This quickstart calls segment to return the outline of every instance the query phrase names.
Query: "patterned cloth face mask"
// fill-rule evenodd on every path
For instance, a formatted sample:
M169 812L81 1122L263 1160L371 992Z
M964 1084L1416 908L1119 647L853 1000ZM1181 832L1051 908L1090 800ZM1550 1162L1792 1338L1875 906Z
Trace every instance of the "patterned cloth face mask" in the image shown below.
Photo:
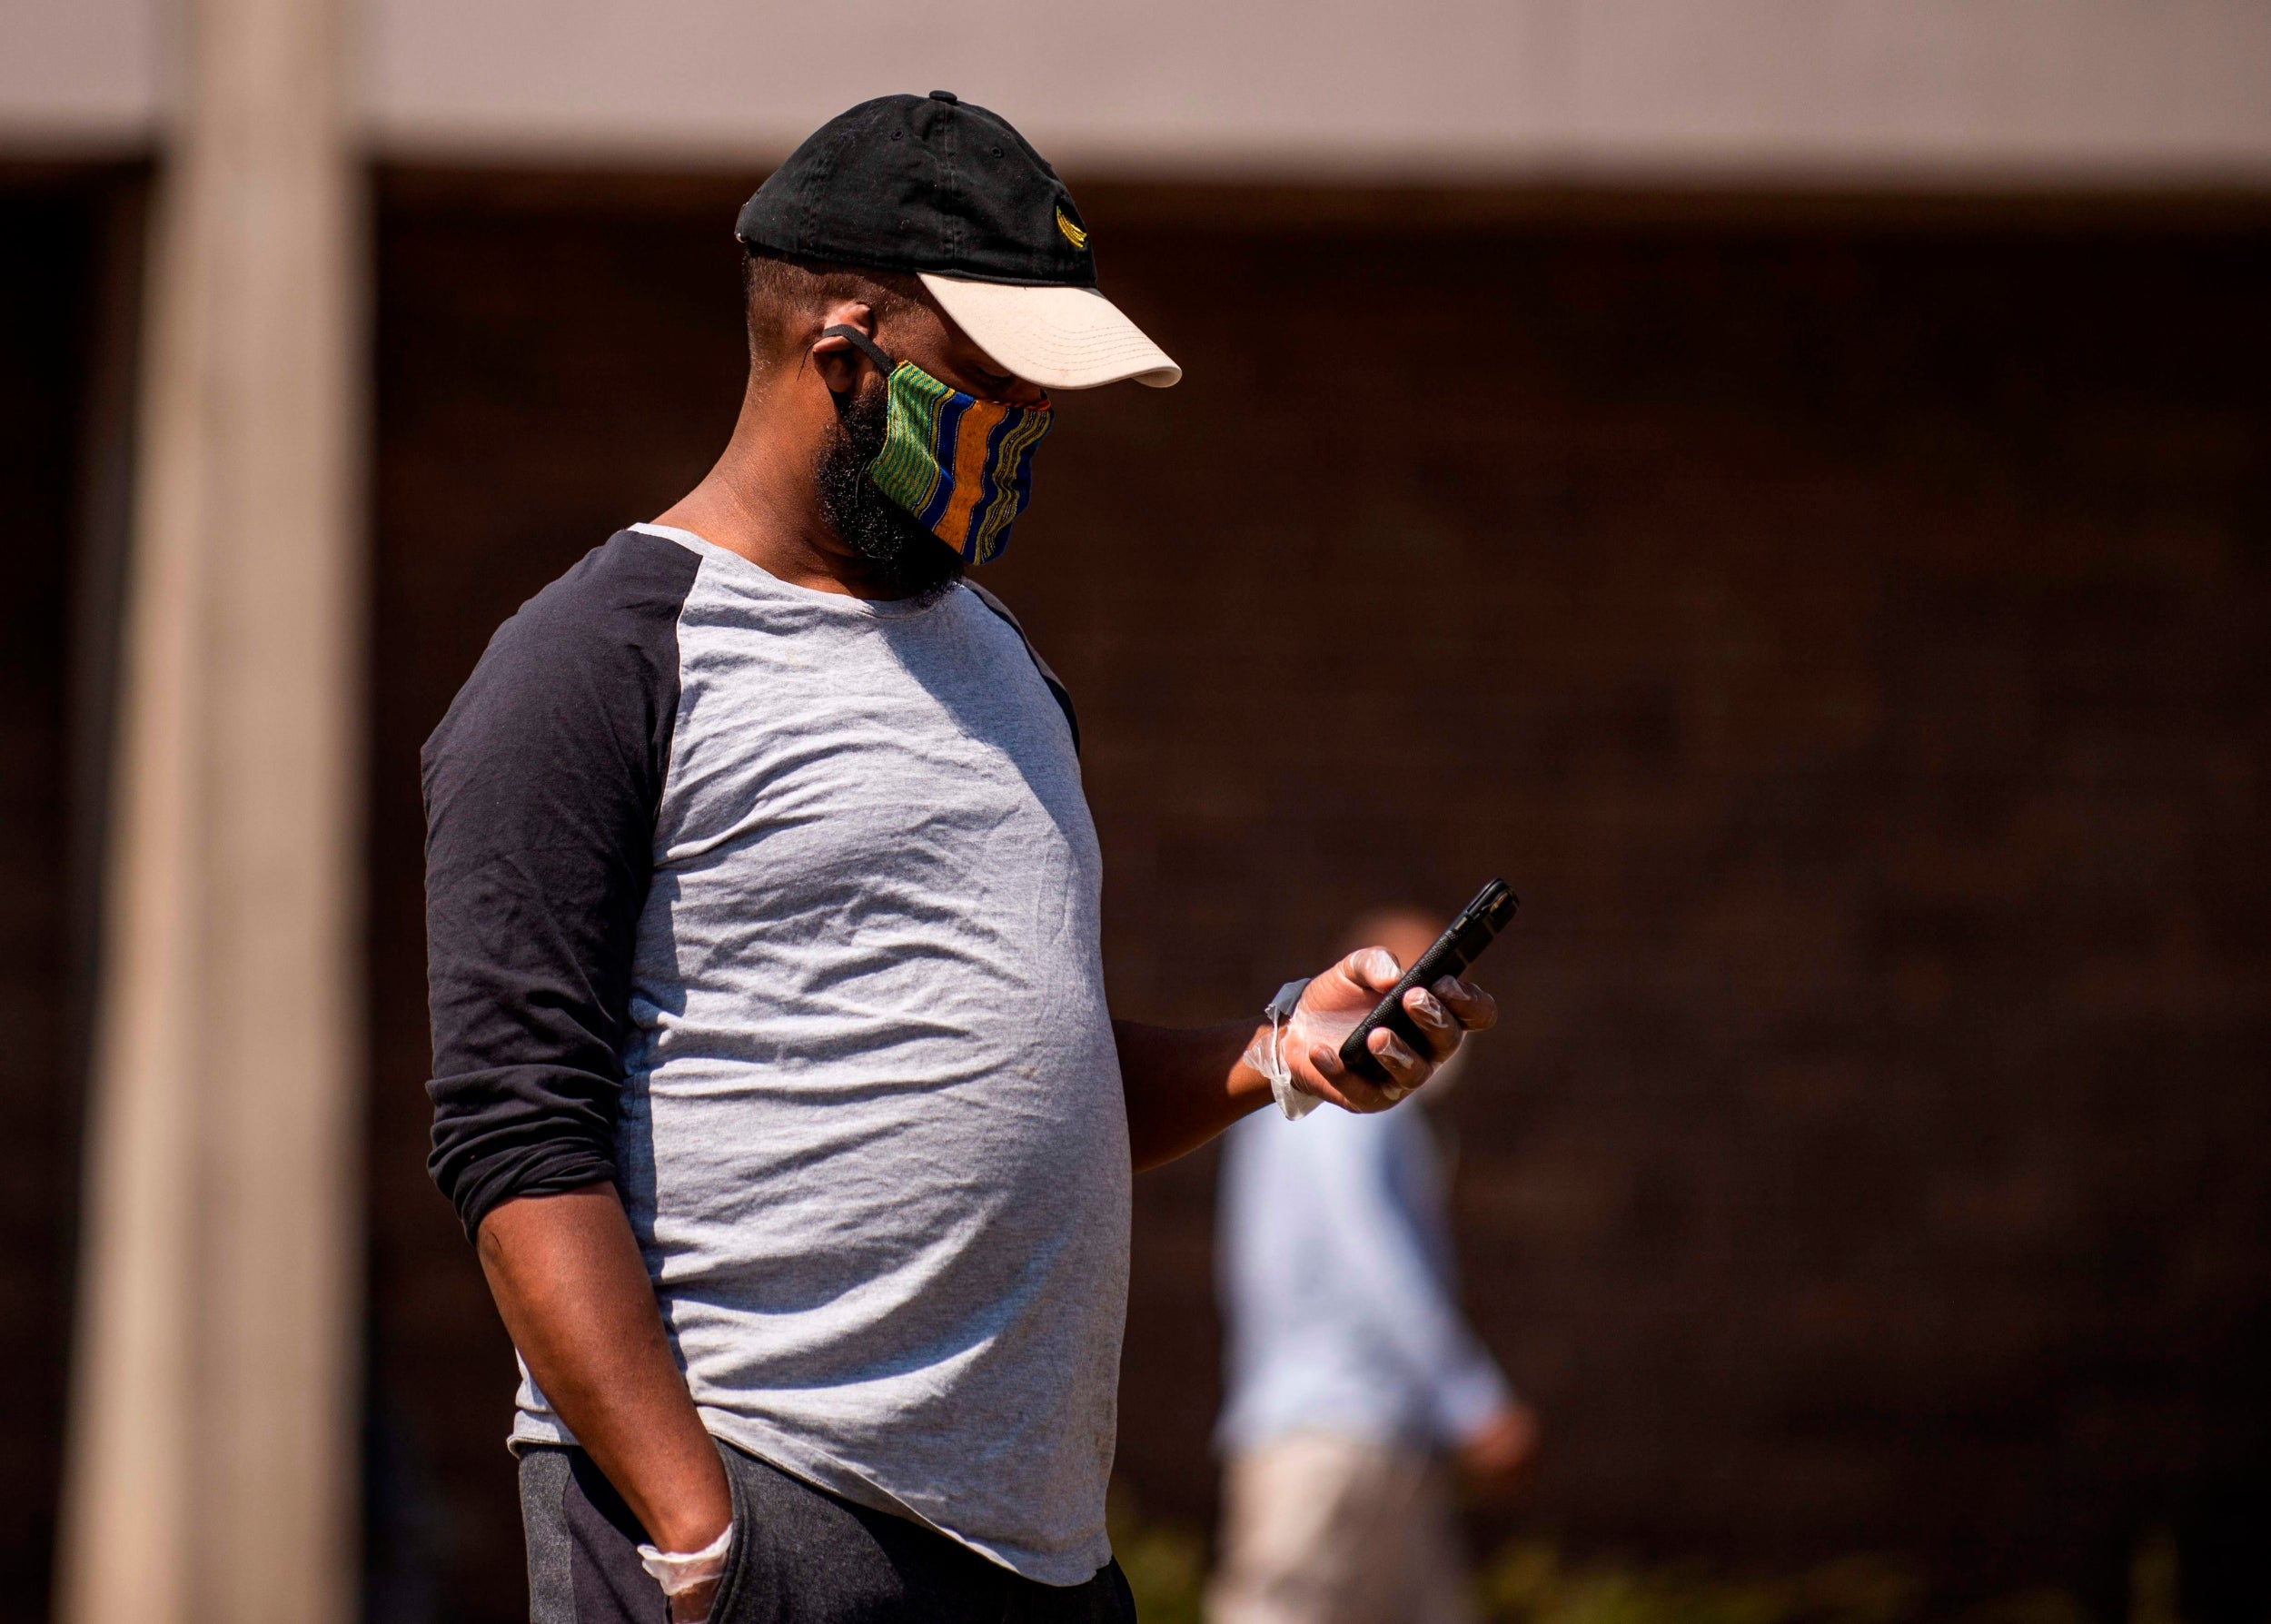
M1032 455L1052 424L1052 411L1046 399L1035 408L984 400L954 390L908 361L894 361L864 334L848 325L825 328L822 337L844 337L867 355L887 379L888 413L884 447L865 471L875 487L975 566L990 562L1006 550L1012 524L1029 500Z

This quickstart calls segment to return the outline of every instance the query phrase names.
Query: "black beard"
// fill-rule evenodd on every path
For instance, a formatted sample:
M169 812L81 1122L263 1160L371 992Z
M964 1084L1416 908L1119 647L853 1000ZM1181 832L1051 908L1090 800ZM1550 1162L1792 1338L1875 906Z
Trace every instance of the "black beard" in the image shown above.
M849 397L835 396L839 430L821 451L814 474L822 518L865 563L869 581L888 599L909 599L924 608L939 599L960 579L966 567L962 556L888 498L868 479L866 470L883 449L888 423L888 394L877 388Z

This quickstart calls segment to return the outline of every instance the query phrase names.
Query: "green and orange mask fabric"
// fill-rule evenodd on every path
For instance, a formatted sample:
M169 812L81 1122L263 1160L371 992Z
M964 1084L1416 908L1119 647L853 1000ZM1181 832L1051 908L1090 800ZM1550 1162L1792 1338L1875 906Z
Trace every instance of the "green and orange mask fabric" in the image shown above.
M867 477L880 491L974 566L990 562L1006 550L1012 525L1030 499L1032 454L1051 426L1053 414L1046 400L1033 408L982 399L955 390L908 361L895 361L864 334L848 325L825 328L822 337L844 337L862 352L885 376L888 394L886 435L882 449L866 469Z

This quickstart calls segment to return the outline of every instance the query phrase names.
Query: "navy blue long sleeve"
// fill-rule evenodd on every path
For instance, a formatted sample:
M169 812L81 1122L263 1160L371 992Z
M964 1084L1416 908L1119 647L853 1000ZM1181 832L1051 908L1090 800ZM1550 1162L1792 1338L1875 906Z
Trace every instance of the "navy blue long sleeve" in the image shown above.
M684 548L650 535L620 532L521 608L499 631L422 751L434 1122L429 1171L472 1237L485 1213L513 1196L558 1193L615 1176L614 1135L631 957L652 871L652 838L678 702L678 617L698 564Z

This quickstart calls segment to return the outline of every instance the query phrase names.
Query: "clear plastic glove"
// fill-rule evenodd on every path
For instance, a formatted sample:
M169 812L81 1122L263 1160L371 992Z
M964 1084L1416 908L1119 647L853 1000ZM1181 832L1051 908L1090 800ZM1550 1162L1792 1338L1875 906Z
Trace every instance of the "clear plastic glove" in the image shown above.
M657 1582L668 1599L672 1624L705 1624L729 1557L734 1530L730 1523L709 1545L696 1552L665 1552L648 1543L636 1549L642 1566Z
M1341 1064L1338 1046L1403 975L1403 967L1385 948L1369 947L1351 954L1304 986L1290 1017L1257 1034L1245 1056L1247 1064L1270 1080L1284 1114L1297 1118L1322 1100L1361 1114L1386 1110L1423 1084L1438 1066L1456 1053L1467 1032L1486 1029L1498 1018L1494 1000L1486 993L1454 977L1443 977L1431 988L1413 987L1404 995L1404 1008L1425 1039L1428 1052L1423 1055L1385 1027L1374 1031L1368 1045L1389 1079L1383 1085L1357 1075Z

